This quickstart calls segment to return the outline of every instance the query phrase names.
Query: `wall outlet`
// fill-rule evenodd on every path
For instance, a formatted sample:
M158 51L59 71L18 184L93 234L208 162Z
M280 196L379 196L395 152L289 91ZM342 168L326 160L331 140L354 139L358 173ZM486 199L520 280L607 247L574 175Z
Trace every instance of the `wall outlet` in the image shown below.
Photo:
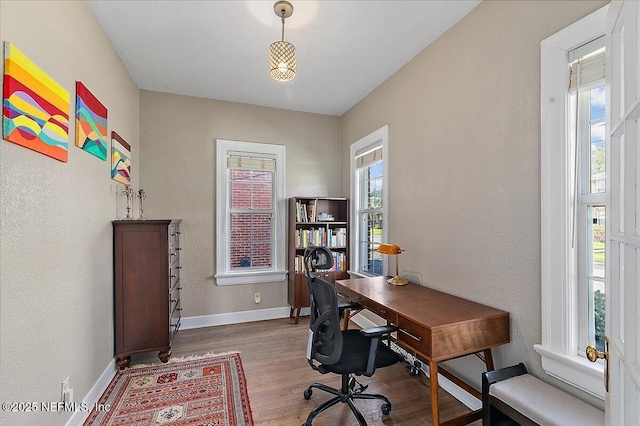
M61 401L66 403L69 395L69 381L70 381L69 377L68 377L63 380L63 381L61 385Z
M254 295L256 305L257 303L258 305L261 301L261 296L259 292L256 292Z

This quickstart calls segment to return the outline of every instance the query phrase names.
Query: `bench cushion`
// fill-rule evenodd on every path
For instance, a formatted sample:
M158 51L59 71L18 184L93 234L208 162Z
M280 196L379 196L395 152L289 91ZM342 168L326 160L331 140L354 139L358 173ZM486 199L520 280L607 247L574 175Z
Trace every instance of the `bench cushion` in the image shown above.
M490 395L502 401L514 409L535 422L544 426L560 426L585 424L592 425L605 425L605 419L604 412L544 382L529 374L525 374L492 384L489 391Z

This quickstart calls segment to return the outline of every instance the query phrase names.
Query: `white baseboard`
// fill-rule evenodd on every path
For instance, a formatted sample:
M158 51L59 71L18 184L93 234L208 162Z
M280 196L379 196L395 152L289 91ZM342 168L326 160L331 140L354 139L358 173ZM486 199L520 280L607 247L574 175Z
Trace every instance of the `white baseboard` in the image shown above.
M227 313L188 317L181 318L181 329L190 329L214 326L233 324L284 318L288 318L290 314L290 306L283 307L264 309ZM309 308L303 308L300 316L309 315Z
M94 407L114 376L117 371L115 360L114 357L108 365L82 401L82 407ZM90 413L90 410L82 411L84 410L77 410L66 423L65 426L78 426L82 425Z
M482 408L482 402L459 386L445 377L441 373L438 376L438 384L451 395L472 410L477 410ZM356 315L350 319L361 328L377 327L379 325L361 315ZM425 363L423 363L421 368L427 377L430 377L429 368Z

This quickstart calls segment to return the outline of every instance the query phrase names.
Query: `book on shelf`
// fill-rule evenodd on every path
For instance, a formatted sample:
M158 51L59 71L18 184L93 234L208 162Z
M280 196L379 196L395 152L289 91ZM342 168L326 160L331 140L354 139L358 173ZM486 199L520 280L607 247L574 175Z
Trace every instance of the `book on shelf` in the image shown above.
M320 272L325 271L347 271L346 258L346 254L343 252L332 252L333 258L334 260L332 269L317 270ZM304 273L304 255L296 255L294 261L294 272L299 273Z
M309 214L308 219L309 217L309 222L316 222L316 204L317 200L310 200L309 203Z
M295 248L305 248L310 245L319 246L323 245L327 245L327 232L325 228L312 228L308 229L296 229L294 234Z
M309 200L308 204L304 203L300 201L296 201L296 222L302 223L315 222L317 221L316 204L317 200Z
M330 230L330 234L328 237L328 245L331 247L345 247L347 243L347 228L334 228Z

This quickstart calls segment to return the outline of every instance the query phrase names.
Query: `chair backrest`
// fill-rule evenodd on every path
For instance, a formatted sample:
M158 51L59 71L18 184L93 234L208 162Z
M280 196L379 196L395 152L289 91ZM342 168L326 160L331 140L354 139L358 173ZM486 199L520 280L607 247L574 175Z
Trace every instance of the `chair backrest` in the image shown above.
M313 358L322 364L329 365L334 364L339 361L343 345L337 293L333 284L311 274L311 269L330 269L333 264L333 256L328 248L322 246L306 248L304 256L305 262L305 271L310 297L310 305L311 309L309 343L307 356L311 362Z

